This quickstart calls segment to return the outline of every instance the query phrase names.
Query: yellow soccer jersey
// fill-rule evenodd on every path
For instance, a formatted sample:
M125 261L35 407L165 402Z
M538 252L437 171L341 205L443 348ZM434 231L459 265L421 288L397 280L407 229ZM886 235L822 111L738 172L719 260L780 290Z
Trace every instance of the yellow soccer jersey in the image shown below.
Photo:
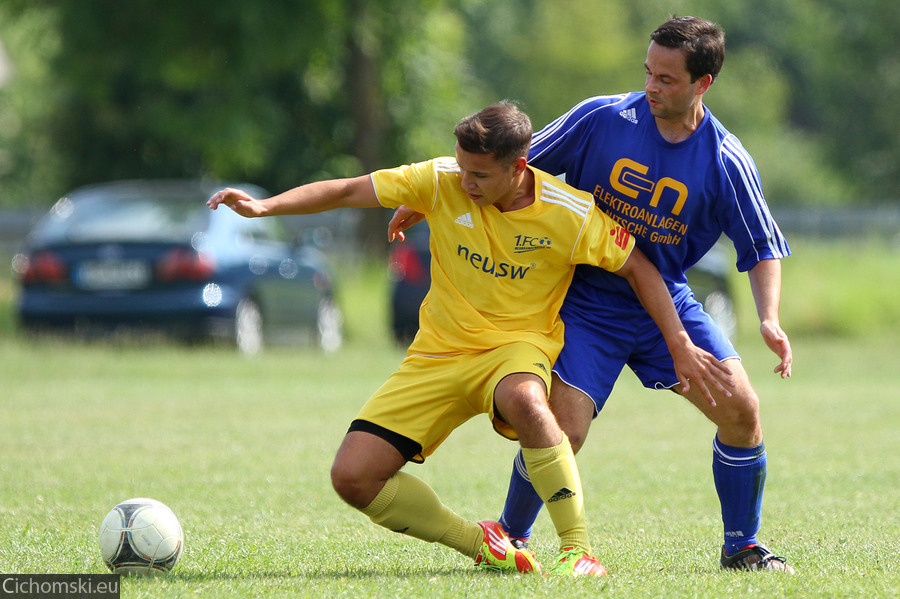
M431 287L419 310L420 330L409 349L409 354L448 355L485 351L518 341L534 344L554 362L563 344L563 325L558 313L572 279L575 264L590 263L612 271L619 269L630 253L635 241L627 232L595 206L592 196L569 186L547 173L530 167L535 176L535 203L525 208L503 213L493 206L477 207L462 189L460 170L454 158L446 157L372 173L372 179L380 204L391 209L403 204L425 215L430 227Z

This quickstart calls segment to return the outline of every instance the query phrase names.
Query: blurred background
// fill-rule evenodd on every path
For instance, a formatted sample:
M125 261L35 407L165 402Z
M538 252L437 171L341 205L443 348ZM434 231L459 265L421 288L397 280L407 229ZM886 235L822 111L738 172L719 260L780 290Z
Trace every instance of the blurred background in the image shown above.
M459 118L499 99L516 99L539 128L586 97L642 89L648 34L671 14L701 16L720 23L726 31L727 56L723 72L705 99L710 108L755 157L770 206L796 250L816 248L816 261L794 271L809 299L824 278L862 275L850 254L866 242L870 255L888 258L865 280L875 289L891 283L900 239L900 113L896 106L900 91L900 5L894 0L764 0L724 3L717 0L624 2L609 0L260 0L193 0L189 2L150 0L0 0L0 251L6 265L30 227L59 197L82 185L122 179L178 178L245 181L276 192L316 179L349 176L452 152L452 128ZM341 218L329 251L383 260L388 252L384 231L389 211L371 211L362 218ZM870 318L869 330L900 325L892 298L858 306L847 298L833 300L841 318ZM803 331L841 332L841 325L805 305L796 311ZM0 291L6 306L17 291L7 282ZM862 283L849 279L847 285L860 295Z

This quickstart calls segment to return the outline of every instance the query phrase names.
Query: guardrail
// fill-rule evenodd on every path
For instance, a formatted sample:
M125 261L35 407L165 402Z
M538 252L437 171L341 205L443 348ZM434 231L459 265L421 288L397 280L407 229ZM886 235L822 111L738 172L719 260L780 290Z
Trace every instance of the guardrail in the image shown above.
M831 208L808 207L770 208L773 216L781 229L787 234L792 232L807 235L835 237L861 235L893 238L900 235L900 205L881 205L879 206L866 206Z

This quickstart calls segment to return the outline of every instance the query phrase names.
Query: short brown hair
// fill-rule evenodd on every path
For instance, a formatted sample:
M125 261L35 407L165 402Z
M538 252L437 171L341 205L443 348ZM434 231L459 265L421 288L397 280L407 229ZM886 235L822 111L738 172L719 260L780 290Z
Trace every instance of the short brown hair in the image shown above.
M529 117L512 102L504 101L487 107L475 114L464 118L456 125L454 132L460 147L467 152L479 154L492 154L497 162L503 164L511 164L520 156L527 157L531 142L532 126Z
M703 19L689 16L681 17L673 16L651 33L650 37L653 42L665 47L685 50L686 66L693 82L708 73L715 81L723 65L725 54L725 33L719 25Z

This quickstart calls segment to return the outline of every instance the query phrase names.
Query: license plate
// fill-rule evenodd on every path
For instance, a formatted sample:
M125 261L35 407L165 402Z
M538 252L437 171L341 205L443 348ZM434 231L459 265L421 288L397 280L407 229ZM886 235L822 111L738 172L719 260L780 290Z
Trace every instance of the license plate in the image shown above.
M150 268L146 262L138 260L122 260L120 261L99 261L85 262L80 266L76 280L79 287L88 290L131 290L146 286L151 277Z

